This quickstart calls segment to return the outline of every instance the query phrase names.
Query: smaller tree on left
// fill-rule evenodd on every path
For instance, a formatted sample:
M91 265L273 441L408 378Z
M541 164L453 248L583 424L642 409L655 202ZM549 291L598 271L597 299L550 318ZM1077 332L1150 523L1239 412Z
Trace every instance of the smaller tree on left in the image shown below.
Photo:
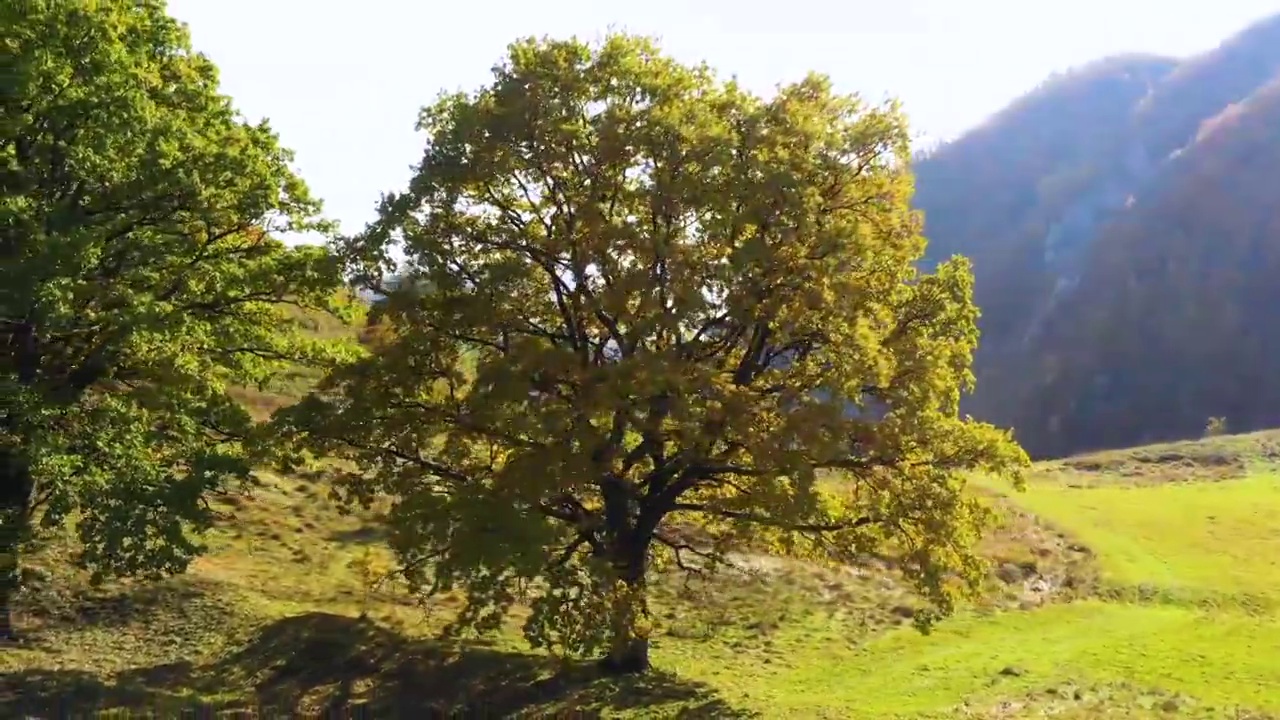
M247 123L218 90L217 70L208 59L192 50L185 27L167 15L163 1L101 0L95 3L0 3L0 407L0 636L12 636L11 602L18 586L23 553L39 528L57 528L73 517L79 560L98 579L119 575L159 576L182 571L201 550L198 534L212 522L207 496L247 479L252 419L227 392L238 385L262 384L289 364L326 362L336 349L307 337L285 305L344 313L340 269L324 246L283 244L274 233L329 230L304 183L290 169L291 156L266 123Z

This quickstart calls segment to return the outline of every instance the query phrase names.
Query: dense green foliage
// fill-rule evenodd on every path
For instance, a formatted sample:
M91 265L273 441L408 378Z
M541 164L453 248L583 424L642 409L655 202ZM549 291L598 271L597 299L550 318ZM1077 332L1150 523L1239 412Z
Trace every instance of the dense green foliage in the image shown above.
M1271 190L1280 178L1280 143L1273 129L1280 123L1280 16L1259 23L1209 53L1182 62L1130 56L1097 63L1050 82L980 128L917 162L920 207L925 213L931 255L958 252L973 258L976 298L983 312L983 344L976 363L978 389L968 409L986 420L1017 427L1018 439L1036 454L1057 455L1092 448L1198 435L1209 416L1224 416L1238 429L1269 427L1280 421L1267 378L1280 370L1271 314L1275 298L1271 288L1280 221Z
M319 454L353 461L345 486L357 498L391 496L392 544L418 580L440 591L460 586L471 601L460 623L492 628L528 588L540 586L525 632L534 644L590 653L608 640L612 665L630 671L647 665L646 580L655 566L717 563L731 546L759 542L784 552L843 560L890 547L937 611L950 611L957 583L975 584L982 575L972 547L985 513L962 493L964 471L1017 472L1026 458L1001 430L957 416L977 336L968 265L958 258L923 276L914 266L925 248L909 200L908 133L899 110L833 94L825 77L811 76L764 101L704 68L680 66L642 39L614 35L600 45L532 40L515 43L491 85L471 94L447 94L421 114L429 145L409 190L385 199L380 219L347 248L363 279L387 294L385 341L375 355L333 376L323 391L295 408L285 424ZM388 250L399 242L409 262L400 289L380 287Z
M19 579L19 551L33 536L33 520L50 529L74 516L83 563L102 574L156 574L181 571L201 547L191 532L209 525L206 496L247 476L244 439L252 426L245 410L228 396L229 386L263 383L287 363L325 360L333 352L303 335L279 304L329 308L341 283L338 265L323 247L288 248L269 233L326 229L316 218L319 206L288 166L290 158L266 124L247 125L218 91L215 66L189 48L186 30L166 15L161 2L6 3L0 11L4 92L0 100L0 459L0 632L9 632L8 597Z

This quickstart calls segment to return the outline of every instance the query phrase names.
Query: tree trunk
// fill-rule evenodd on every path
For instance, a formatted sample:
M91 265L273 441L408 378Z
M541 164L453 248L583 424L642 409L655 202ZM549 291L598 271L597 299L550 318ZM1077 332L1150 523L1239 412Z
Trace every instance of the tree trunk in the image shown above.
M619 633L615 630L609 655L601 661L601 665L606 673L616 675L641 674L647 672L650 668L649 651L649 641L647 637L637 637L632 633Z
M15 639L15 634L13 630L11 600L13 594L9 588L0 586L0 641L6 641Z
M15 635L12 619L12 603L18 590L20 575L20 554L30 528L30 506L33 483L29 468L21 456L11 451L0 451L0 640L12 639Z
M610 622L610 652L599 662L604 673L616 675L640 674L650 670L648 630L640 625L648 616L645 580L647 561L647 544L641 549L629 550L617 565L619 586L613 595Z
M0 641L11 640L15 637L12 615L12 603L19 589L20 571L20 554L25 525L20 514L8 512L9 508L0 508Z

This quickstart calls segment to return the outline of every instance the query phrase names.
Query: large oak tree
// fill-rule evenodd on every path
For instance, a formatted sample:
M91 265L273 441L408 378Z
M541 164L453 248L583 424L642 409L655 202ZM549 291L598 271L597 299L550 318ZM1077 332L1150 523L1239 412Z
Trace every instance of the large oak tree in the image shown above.
M84 563L99 575L179 572L200 549L195 533L211 521L206 496L248 475L245 451L250 418L227 394L233 385L264 382L285 363L323 360L331 353L305 337L283 312L281 302L332 310L341 269L323 247L287 247L271 233L326 229L316 218L320 207L289 167L290 158L266 123L247 124L219 92L214 64L191 49L185 28L166 15L163 2L101 1L95 3L23 2L0 6L0 83L0 387L0 635L11 634L10 602L19 580L21 555L38 526L55 527L74 516Z
M645 584L653 569L701 555L704 566L737 540L768 541L780 551L844 560L889 547L940 612L951 608L955 591L980 573L972 545L984 512L962 493L966 471L1016 475L1027 459L1006 433L957 415L977 337L969 265L957 258L925 276L916 270L926 244L912 209L906 122L895 105L875 106L833 92L826 78L811 76L764 100L702 68L679 65L645 40L616 34L599 45L547 40L515 42L489 87L442 97L421 114L426 152L407 191L385 198L380 218L348 245L349 258L365 282L387 295L375 354L341 371L288 418L285 426L316 453L353 460L344 487L356 498L391 497L391 541L412 581L435 590L462 589L470 600L460 622L489 628L521 597L534 604L526 632L532 643L583 652L604 649L611 669L637 672L648 666ZM397 246L405 259L397 288L380 288Z

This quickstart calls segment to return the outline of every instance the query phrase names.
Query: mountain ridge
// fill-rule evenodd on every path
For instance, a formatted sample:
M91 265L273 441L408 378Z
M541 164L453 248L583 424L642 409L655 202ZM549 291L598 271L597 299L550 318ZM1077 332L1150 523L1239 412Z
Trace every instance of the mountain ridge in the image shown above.
M983 310L983 343L977 358L978 391L965 401L968 412L1014 428L1028 449L1041 457L1176 438L1197 432L1209 416L1227 414L1248 429L1280 420L1262 405L1270 393L1236 387L1271 363L1258 353L1272 345L1259 302L1271 302L1262 287L1271 247L1280 245L1280 222L1266 189L1280 184L1280 14L1255 23L1209 52L1182 61L1137 54L1108 57L1051 78L973 131L917 159L917 207L924 212L929 263L958 252L974 260L977 302ZM1143 372L1162 363L1182 369L1178 375ZM1221 353L1206 353L1197 333L1223 346ZM1257 192L1247 192L1240 179L1247 178Z

